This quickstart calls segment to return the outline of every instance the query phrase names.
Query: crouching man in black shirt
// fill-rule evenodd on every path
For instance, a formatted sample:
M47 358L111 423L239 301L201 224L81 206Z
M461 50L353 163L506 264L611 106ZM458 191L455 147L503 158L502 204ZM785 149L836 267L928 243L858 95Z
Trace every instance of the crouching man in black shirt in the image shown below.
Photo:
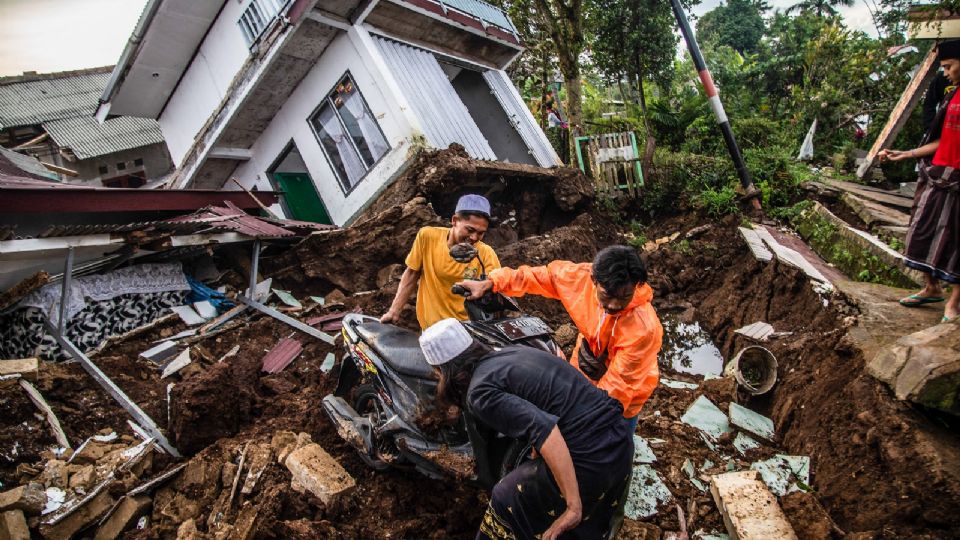
M634 449L629 427L622 419L622 405L582 376L572 365L553 355L527 347L510 346L496 352L476 341L456 319L444 319L423 332L420 343L427 361L440 370L438 397L450 403L466 407L478 421L509 437L529 441L539 456L521 465L502 479L493 489L490 503L477 535L478 539L532 539L542 534L542 539L567 538L599 539L607 537L615 513L629 481Z

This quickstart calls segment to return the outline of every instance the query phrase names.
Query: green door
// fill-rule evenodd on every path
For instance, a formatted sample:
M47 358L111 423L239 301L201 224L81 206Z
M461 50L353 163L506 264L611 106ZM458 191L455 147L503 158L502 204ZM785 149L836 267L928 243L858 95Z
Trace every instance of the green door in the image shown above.
M297 220L314 222L324 224L332 224L330 217L315 189L311 177L306 173L288 173L276 172L272 175L280 190L284 191L284 198L287 207L292 214L292 218Z

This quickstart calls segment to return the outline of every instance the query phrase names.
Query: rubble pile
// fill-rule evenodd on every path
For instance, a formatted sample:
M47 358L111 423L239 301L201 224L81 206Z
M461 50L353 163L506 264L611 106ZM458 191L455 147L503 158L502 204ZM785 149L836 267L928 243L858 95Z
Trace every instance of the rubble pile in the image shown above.
M212 312L195 305L109 342L90 355L96 364L153 420L183 457L166 454L76 363L40 363L38 369L1 376L0 398L0 537L190 539L310 538L473 538L487 502L487 493L457 478L432 479L410 470L373 471L340 438L322 410L321 401L336 385L342 351L333 341L344 313L383 314L395 294L407 252L419 226L446 224L456 198L467 190L487 194L495 202L488 240L505 265L536 264L559 258L587 262L601 245L629 242L630 234L594 207L592 186L578 173L469 161L459 148L424 154L349 228L316 232L300 242L267 244L261 255L256 300L266 311L247 306L238 298L249 283L250 251L228 247L183 261L184 268L236 303ZM661 364L663 382L643 409L637 435L636 478L635 488L620 539L719 538L733 527L748 531L737 492L779 504L788 526L803 539L906 537L934 538L957 533L950 509L960 500L960 484L950 474L952 454L943 454L942 476L934 478L904 462L930 463L930 454L913 439L955 441L955 436L922 429L920 414L893 403L858 373L864 359L845 351L842 338L856 312L832 296L829 307L799 271L775 263L758 264L738 236L736 220L706 226L693 215L650 226L647 237L665 239L646 251L658 312L701 322L726 360L752 341L735 330L764 320L782 336L766 344L781 364L776 389L759 397L743 394L732 377L708 377L675 372L669 363ZM559 303L525 296L520 306L548 322L568 355L577 334ZM59 443L49 420L20 385L20 378L31 383L56 415L71 449ZM400 323L416 329L415 313L408 305ZM714 478L745 470L743 476L718 485ZM837 356L852 366L848 371L833 368ZM703 409L722 427L703 422Z

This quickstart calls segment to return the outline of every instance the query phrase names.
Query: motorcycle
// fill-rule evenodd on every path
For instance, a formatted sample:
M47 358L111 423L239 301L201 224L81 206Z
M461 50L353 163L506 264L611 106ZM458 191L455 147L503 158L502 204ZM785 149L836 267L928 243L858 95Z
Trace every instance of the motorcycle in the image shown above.
M444 418L446 411L439 410L436 401L437 378L435 369L427 363L420 348L417 333L393 325L380 323L376 318L359 314L349 314L344 317L342 332L345 350L336 390L322 399L323 408L335 426L340 437L353 446L365 463L377 471L395 467L411 467L430 477L439 478L450 475L472 481L487 489L527 458L531 450L527 443L508 438L484 426L462 406L455 418ZM562 356L548 325L538 317L524 316L514 299L495 293L489 293L479 300L465 300L465 307L470 319L463 324L476 339L496 349L509 345L528 346ZM451 255L460 262L470 262L477 254L471 246L458 245L451 249ZM454 286L453 293L470 296L463 288ZM481 263L481 279L486 275Z

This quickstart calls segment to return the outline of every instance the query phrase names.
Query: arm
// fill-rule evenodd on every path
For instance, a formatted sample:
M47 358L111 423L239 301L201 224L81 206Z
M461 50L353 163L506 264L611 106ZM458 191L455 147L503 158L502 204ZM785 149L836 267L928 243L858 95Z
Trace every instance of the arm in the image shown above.
M567 505L566 510L556 519L542 536L543 540L552 540L564 532L575 527L580 523L582 516L582 503L574 467L567 445L558 427L554 426L540 450L541 454L556 482Z
M470 299L477 299L490 290L509 296L522 296L526 294L534 294L553 299L560 299L560 292L558 285L558 278L560 274L576 265L566 261L554 261L545 266L532 267L528 266L522 266L516 269L504 267L491 272L487 280L470 283L466 282L457 283L471 291Z
M878 155L880 161L887 159L891 161L899 161L905 159L925 157L934 155L939 145L939 139L938 139L915 149L902 151L889 149L881 151Z
M416 288L421 274L419 270L414 270L408 266L403 273L394 299L387 313L382 316L380 320L381 323L392 323L398 320L400 313L412 294Z

